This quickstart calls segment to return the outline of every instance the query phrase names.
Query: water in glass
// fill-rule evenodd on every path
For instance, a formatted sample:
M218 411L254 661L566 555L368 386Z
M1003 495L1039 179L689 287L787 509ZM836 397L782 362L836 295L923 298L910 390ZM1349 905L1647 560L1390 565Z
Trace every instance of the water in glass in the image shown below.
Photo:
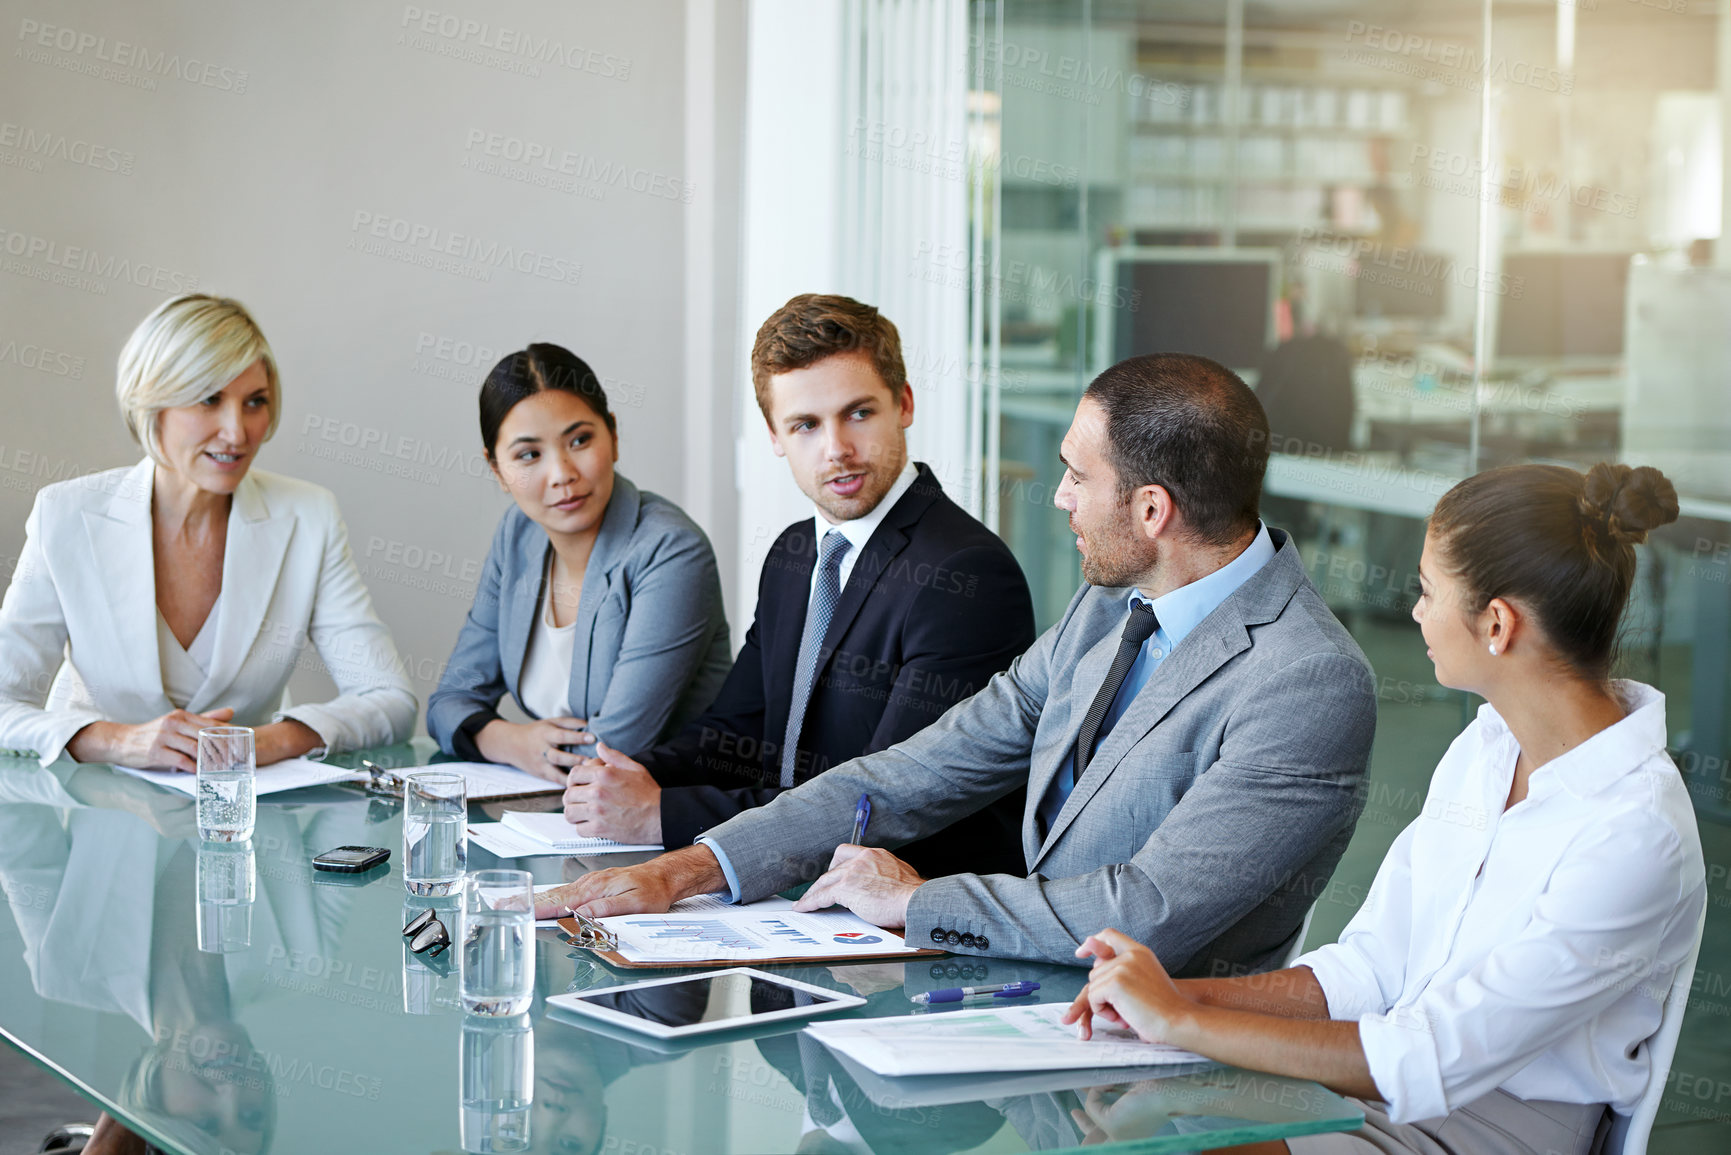
M434 813L421 816L421 821L404 821L404 834L406 849L405 880L408 891L418 895L443 895L452 893L459 887L466 868L466 822L464 814Z
M467 826L466 780L460 775L444 772L424 772L407 777L403 818L405 888L411 894L424 897L454 894L461 889L466 866Z
M465 1010L471 1014L506 1016L524 1013L531 1005L535 968L535 940L532 879L528 872L517 870L482 870L468 875L464 890L461 996Z

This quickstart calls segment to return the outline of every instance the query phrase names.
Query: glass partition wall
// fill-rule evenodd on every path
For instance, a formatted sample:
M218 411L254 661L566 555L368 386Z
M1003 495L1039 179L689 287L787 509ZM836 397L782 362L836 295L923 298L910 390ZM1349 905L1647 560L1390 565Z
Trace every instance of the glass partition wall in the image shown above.
M1673 753L1696 799L1713 891L1701 964L1654 1151L1723 1150L1731 1140L1731 788L1727 655L1731 650L1731 254L1721 242L1728 30L1724 6L1669 0L1284 0L976 0L970 5L971 309L981 507L1027 570L1042 628L1056 620L1081 580L1076 550L1052 499L1061 471L1056 452L1082 389L1101 368L1127 355L1167 349L1203 353L1237 369L1261 396L1273 429L1264 518L1294 533L1313 580L1375 666L1381 707L1368 802L1351 849L1317 908L1310 942L1329 941L1355 912L1389 842L1421 808L1431 769L1478 704L1436 684L1411 614L1425 516L1450 484L1478 470L1507 462L1619 460L1662 468L1683 494L1683 518L1645 545L1618 670L1666 692Z

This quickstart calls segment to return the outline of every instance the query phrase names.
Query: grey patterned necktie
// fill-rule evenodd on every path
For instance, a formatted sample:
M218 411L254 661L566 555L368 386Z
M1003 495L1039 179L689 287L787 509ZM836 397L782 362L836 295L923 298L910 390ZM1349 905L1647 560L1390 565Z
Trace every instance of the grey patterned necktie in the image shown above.
M1128 615L1116 654L1105 679L1086 714L1079 733L1072 761L1072 783L1079 781L1092 757L1102 724L1125 680L1140 653L1143 643L1159 628L1156 615L1148 603L1137 601Z
M820 650L838 602L840 591L839 574L841 562L852 544L839 530L830 529L824 536L819 547L816 578L809 603L797 661L786 731L781 754L780 785L785 788L794 785L798 741L815 680Z

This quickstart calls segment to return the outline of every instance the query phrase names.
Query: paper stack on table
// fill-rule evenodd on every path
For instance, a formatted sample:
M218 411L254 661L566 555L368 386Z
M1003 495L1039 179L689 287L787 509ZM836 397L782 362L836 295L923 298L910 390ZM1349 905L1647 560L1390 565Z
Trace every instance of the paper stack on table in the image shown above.
M579 836L560 811L546 812L506 811L501 823L471 823L468 834L485 849L501 857L557 856L652 851L662 851L660 844L624 844L605 839Z
M1210 1062L1204 1057L1169 1045L1143 1042L1131 1032L1095 1020L1092 1040L1079 1040L1075 1026L1058 1022L1068 1004L1049 1003L1036 1005L813 1023L805 1031L833 1050L882 1075L902 1076L1109 1067L1143 1067Z
M305 787L366 778L365 772L302 758L284 759L260 769L255 778L255 793L259 796ZM192 773L166 770L145 770L115 765L117 771L190 795L196 793L196 775Z

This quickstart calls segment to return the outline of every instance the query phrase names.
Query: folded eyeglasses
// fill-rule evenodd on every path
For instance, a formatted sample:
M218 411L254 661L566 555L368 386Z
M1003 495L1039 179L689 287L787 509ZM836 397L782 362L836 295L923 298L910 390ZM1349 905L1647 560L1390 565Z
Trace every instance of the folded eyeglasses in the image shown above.
M431 907L423 910L404 927L401 935L408 940L409 951L417 955L430 951L430 957L435 957L448 948L451 942L449 932Z

